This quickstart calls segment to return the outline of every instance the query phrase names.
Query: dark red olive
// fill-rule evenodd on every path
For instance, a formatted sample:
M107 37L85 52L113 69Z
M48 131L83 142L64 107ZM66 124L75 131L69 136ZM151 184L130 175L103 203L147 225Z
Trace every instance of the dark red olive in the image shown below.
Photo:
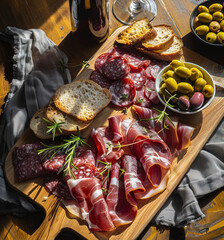
M190 99L190 108L193 110L199 109L203 104L204 102L204 95L200 92L195 92L191 98Z
M180 96L178 99L177 104L180 109L185 111L189 109L190 105L190 104L189 100L187 96Z

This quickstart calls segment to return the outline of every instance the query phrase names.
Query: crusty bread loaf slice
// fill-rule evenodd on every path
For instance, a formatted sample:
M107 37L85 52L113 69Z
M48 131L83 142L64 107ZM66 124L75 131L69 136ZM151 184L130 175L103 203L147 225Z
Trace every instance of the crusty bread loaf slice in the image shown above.
M173 41L174 33L174 32L171 26L162 24L164 25L157 25L153 27L157 33L157 34L154 38L148 39L141 41L141 45L146 49L151 50L157 50L168 47Z
M173 41L171 45L166 48L164 48L160 50L151 50L151 51L144 48L140 48L139 46L138 50L156 59L166 61L171 61L174 59L181 59L183 53L182 49L183 45L182 39L175 35L174 36Z
M48 129L47 126L48 126L47 122L42 119L45 118L46 118L46 114L47 106L44 107L40 109L35 113L31 119L30 123L30 127L32 131L33 131L36 136L37 137L41 139L50 139L52 138L52 134L51 133L47 133ZM55 135L56 137L61 135L61 134L58 130Z
M89 80L78 80L60 87L55 93L53 97L54 104L58 109L79 119L84 121L88 121L93 119L100 111L108 105L111 99L111 95L109 89L103 88L99 85L93 81Z
M150 23L148 19L149 18L144 18L134 22L127 28L120 33L116 39L116 42L121 44L132 45L133 45L143 40L144 39L149 39L155 37L157 33Z
M78 119L59 110L54 104L54 103L53 99L51 99L47 109L46 114L47 119L53 122L59 123L59 122L63 123L60 125L60 127L64 135L65 134L73 133L77 132L77 126L81 132L81 130L83 130L89 126L92 121L83 121Z

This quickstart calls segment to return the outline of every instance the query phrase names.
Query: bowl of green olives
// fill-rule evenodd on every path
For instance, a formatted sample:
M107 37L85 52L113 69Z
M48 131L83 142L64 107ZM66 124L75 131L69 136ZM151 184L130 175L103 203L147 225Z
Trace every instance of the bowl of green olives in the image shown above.
M155 90L160 101L163 104L169 109L175 112L182 114L192 114L197 113L201 111L210 105L214 98L216 90L213 78L204 68L196 64L188 62L184 62L179 60L172 60L170 64L163 68L159 73L156 79L155 84Z
M191 29L195 36L203 42L209 45L214 46L224 46L224 0L208 0L210 1L205 1L195 7L190 17L190 25Z

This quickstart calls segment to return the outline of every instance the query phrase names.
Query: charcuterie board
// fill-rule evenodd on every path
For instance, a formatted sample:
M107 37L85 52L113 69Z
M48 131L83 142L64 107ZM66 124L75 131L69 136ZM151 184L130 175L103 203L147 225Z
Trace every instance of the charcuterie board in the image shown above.
M120 227L111 232L91 232L88 227L85 221L71 217L67 210L62 205L57 197L50 195L43 185L42 179L37 179L31 180L21 183L16 183L12 162L12 154L13 148L8 155L5 164L5 170L8 181L16 190L21 192L42 207L46 213L45 219L41 225L31 237L30 239L54 239L61 230L67 228L71 229L87 239L134 239L142 232L165 202L181 180L184 175L187 171L201 149L224 116L224 93L222 89L219 89L211 105L200 113L193 115L183 116L183 121L190 125L193 125L196 129L192 139L191 145L184 153L180 154L179 158L174 160L172 168L172 172L166 190L160 194L148 200L140 201L138 215L132 224ZM217 81L219 86L222 86L221 80L221 76L214 76L215 63L214 63L184 47L184 56L186 61L197 63L206 69L213 75L215 81ZM123 27L116 30L112 36L104 43L94 56L90 62L90 68L82 70L75 80L82 79L88 79L93 69L96 58L102 53L107 51L114 43L115 38L123 29ZM93 122L82 134L87 137L92 128L107 125L107 120L109 116L121 113L121 109L115 109L109 106L97 115ZM20 139L16 142L15 146L38 141L30 129L27 129Z

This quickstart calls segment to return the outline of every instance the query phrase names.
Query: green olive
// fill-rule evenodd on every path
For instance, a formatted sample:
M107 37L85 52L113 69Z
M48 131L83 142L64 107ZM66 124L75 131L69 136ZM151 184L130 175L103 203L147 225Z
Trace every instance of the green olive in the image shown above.
M203 12L209 12L209 10L206 6L202 5L201 4L198 8L198 10L200 13Z
M167 91L166 89L166 85L167 84L163 83L160 88L159 91L160 95L164 96L167 100L168 98L169 100L170 96Z
M194 87L195 91L200 91L204 88L207 83L205 79L201 78L198 78L195 82Z
M214 88L209 84L205 85L205 86L202 91L202 94L207 98L213 97L212 96L214 92Z
M163 74L162 77L163 81L165 82L166 79L170 77L174 78L175 79L177 83L181 82L180 76L179 78L173 70L169 70Z
M224 32L218 32L217 35L217 39L219 43L224 44Z
M223 19L220 23L220 30L224 32L224 21Z
M200 77L203 77L203 74L202 73L198 68L194 67L190 69L191 73L190 80L193 81L194 81Z
M205 38L207 42L213 43L216 42L217 38L217 37L216 33L212 32L208 32L210 33L207 33L206 38Z
M185 66L183 62L179 60L175 60L177 59L173 60L172 60L170 64L170 66L174 71L177 67L181 66Z
M221 11L223 7L222 5L218 3L213 3L215 4L211 4L209 7L209 12L212 13L219 11Z
M201 25L201 23L198 18L197 16L194 20L193 25L194 30L195 29L199 26Z
M212 21L213 17L210 13L203 12L199 14L198 17L199 21L203 23L210 23Z
M170 93L173 93L177 91L177 83L175 79L171 77L167 78L165 81L166 87Z
M185 79L190 77L191 76L191 72L190 69L189 69L186 67L181 66L177 68L176 67L175 72L179 77L184 78L185 78Z
M178 84L178 92L185 94L186 94L190 93L194 91L192 85L186 82L182 82Z
M200 36L206 35L209 31L209 27L206 25L202 25L198 26L195 30L196 34Z
M213 14L213 19L214 21L218 21L219 22L223 20L224 16L222 12L216 12L214 13Z
M217 32L220 30L220 24L216 21L212 21L209 25L209 30L216 33Z

